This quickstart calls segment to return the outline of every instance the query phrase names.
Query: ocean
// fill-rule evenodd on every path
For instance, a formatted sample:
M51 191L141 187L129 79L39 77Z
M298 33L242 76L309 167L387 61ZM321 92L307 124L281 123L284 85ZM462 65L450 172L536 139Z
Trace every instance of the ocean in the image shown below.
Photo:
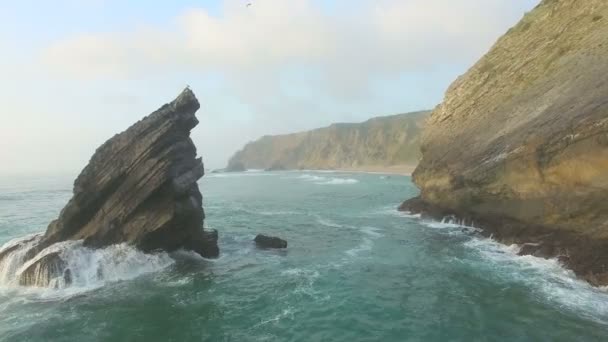
M518 247L499 244L453 222L430 221L395 211L400 202L419 193L408 176L354 173L300 171L296 172L256 172L208 174L199 182L207 218L204 225L219 230L221 257L211 261L188 252L144 254L128 246L118 245L93 251L73 243L69 259L74 279L72 286L54 289L17 287L8 266L0 264L0 341L424 341L599 341L608 339L608 290L589 286L553 260L517 255ZM72 177L55 176L39 177L20 176L0 179L0 245L45 230L71 196ZM279 236L289 242L287 250L259 250L251 242L257 233Z

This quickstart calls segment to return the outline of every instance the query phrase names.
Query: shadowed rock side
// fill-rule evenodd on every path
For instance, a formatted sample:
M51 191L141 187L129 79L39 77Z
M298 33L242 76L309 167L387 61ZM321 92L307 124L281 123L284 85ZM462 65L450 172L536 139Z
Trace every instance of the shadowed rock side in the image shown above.
M248 144L241 150L232 156L228 164L227 170L257 169L274 170L297 169L318 169L363 168L373 166L417 165L420 156L419 147L419 134L429 111L424 111L405 114L374 118L362 123L339 123L326 127L304 132L282 135L266 136Z
M110 139L97 149L88 164L74 182L73 196L37 243L27 251L21 261L26 263L43 253L45 248L57 243L70 240L82 240L85 247L98 248L119 243L131 244L146 252L157 250L171 251L182 248L193 251L205 257L215 257L219 254L216 231L203 231L204 212L202 205L202 197L196 181L205 174L202 161L196 157L196 148L190 137L190 131L199 123L194 113L201 107L194 94L187 88L174 100ZM22 270L19 282L23 285L45 286L53 275L64 273L65 264L58 253L48 253ZM70 275L64 275L67 281Z
M594 284L608 284L608 180L608 80L605 75L608 71L608 2L601 0L545 0L503 36L481 60L450 86L443 102L432 113L422 138L422 159L412 177L421 190L420 198L405 201L400 210L423 212L436 217L452 215L472 221L504 242L528 243L521 252L547 257L559 256L563 263Z
M258 234L254 239L254 241L258 247L266 249L267 248L274 248L278 249L283 248L287 248L287 241L277 237L274 237L261 234Z

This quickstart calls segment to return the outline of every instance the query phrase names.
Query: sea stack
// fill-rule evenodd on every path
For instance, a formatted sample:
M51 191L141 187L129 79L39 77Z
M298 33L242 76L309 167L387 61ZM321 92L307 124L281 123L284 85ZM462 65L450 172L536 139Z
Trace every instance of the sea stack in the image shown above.
M20 248L29 248L23 254L21 262L27 265L19 276L19 284L43 286L55 275L63 273L65 277L69 277L69 270L65 270L60 253L48 252L53 245L67 241L82 240L83 245L92 248L102 248L113 244L127 243L147 252L158 250L171 251L182 249L194 251L204 257L218 257L217 231L203 229L204 214L201 195L197 183L204 173L202 159L196 157L196 148L190 137L190 132L198 123L195 113L201 107L193 92L187 88L177 98L110 139L98 148L87 165L74 182L73 195L56 220L52 221L43 235L18 246L1 257L20 252Z
M487 234L507 243L527 243L522 252L544 257L556 257L592 284L608 284L608 144L608 2L604 0L544 0L503 36L487 54L449 87L444 100L433 112L424 131L421 145L422 159L412 178L421 191L420 197L406 201L400 209L437 216L453 215L484 228Z

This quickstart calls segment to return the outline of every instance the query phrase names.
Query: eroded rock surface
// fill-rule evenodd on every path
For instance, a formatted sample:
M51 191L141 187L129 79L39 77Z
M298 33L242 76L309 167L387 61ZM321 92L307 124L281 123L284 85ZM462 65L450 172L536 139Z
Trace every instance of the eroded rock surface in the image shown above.
M26 252L22 261L26 263L53 244L71 240L82 240L85 247L100 248L114 244L127 243L147 252L158 250L170 251L181 249L191 250L205 257L216 257L219 252L217 245L217 232L203 230L204 214L201 195L197 183L204 173L203 161L196 156L196 148L190 137L190 131L199 123L194 113L201 107L191 89L185 89L177 98L110 139L97 149L88 164L74 182L73 196L37 243ZM57 253L40 258L22 271L19 283L25 285L46 286L53 275L64 274L65 264ZM5 256L13 251L4 251Z
M608 284L608 274L604 265L608 264L608 135L608 80L605 75L608 70L608 2L601 0L544 0L496 43L492 49L464 75L458 78L449 88L442 104L434 110L423 133L421 162L413 175L414 182L421 188L421 198L405 202L400 209L427 213L433 216L448 214L474 221L503 241L529 244L525 246L526 253L550 257L557 256L577 273L595 284Z

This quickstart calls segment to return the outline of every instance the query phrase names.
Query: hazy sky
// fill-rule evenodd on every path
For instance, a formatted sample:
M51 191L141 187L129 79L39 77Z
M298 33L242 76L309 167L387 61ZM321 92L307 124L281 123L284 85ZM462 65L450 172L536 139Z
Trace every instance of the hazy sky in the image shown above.
M496 39L539 2L535 0L209 0L138 1L100 0L0 1L0 174L78 172L82 169L98 145L173 98L189 83L203 105L198 114L200 124L193 132L193 138L208 168L224 167L228 157L245 143L262 135L284 133L324 126L333 122L361 121L370 117L431 108L440 102L447 86L489 49Z

